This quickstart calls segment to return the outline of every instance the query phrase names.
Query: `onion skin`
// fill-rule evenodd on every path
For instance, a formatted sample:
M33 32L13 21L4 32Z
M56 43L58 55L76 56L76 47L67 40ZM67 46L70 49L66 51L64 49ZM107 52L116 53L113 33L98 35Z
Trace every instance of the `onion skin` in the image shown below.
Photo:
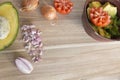
M56 19L57 16L55 8L49 5L45 5L43 6L42 6L40 10L41 10L41 14L48 20L52 20Z
M22 9L20 10L25 11L30 11L34 10L38 7L39 3L39 0L23 0L22 3Z

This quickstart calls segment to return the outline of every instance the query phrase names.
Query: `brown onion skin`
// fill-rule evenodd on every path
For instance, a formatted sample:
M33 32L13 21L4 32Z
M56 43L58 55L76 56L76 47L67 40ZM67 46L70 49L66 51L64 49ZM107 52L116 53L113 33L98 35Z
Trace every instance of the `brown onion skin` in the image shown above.
M54 20L55 19L57 15L56 16L56 12L55 8L49 5L43 5L40 9L42 15L48 20Z
M22 2L21 6L22 6L21 10L24 11L28 11L26 12L34 10L37 8L38 8L39 2L39 0L22 0Z

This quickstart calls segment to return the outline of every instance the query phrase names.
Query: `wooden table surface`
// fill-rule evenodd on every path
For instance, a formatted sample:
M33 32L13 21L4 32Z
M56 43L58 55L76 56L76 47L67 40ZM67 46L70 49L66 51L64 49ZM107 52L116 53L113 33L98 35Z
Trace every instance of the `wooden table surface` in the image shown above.
M20 31L17 38L13 44L8 48L3 51L0 52L0 80L120 80L120 42L99 42L93 39L89 36L85 32L83 27L81 18L85 0L72 0L74 4L74 7L72 12L68 15L62 15L58 14L58 19L57 23L53 26L50 21L48 21L41 16L40 11L40 7L36 10L29 13L19 11L20 6L21 0L0 0L0 2L11 1L15 6L18 10L19 12L20 22L20 26L24 25L25 24L33 24L37 26L42 32L42 38L44 45L44 53L42 57L42 61L36 64L32 63L34 67L34 71L31 74L27 75L23 74L17 70L16 65L15 67L14 61L17 56L23 56L28 59L30 60L30 56L28 55L24 49L23 44L21 40L21 36ZM47 4L52 4L52 0L46 0ZM40 0L40 6L43 4Z

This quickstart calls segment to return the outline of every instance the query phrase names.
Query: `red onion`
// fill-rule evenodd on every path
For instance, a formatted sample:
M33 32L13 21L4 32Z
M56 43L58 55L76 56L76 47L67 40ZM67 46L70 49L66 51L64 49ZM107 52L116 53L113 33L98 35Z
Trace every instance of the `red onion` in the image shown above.
M22 33L23 37L23 41L25 42L25 48L30 56L32 56L32 60L35 62L37 62L41 59L42 51L43 51L42 48L43 44L42 43L41 34L40 36L41 32L37 29L36 29L34 25L23 25L21 28Z

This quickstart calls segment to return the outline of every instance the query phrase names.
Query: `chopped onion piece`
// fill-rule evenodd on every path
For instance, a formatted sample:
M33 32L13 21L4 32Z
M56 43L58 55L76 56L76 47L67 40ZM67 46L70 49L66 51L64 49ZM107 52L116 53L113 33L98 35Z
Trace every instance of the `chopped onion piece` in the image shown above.
M43 45L41 37L40 33L41 35L41 33L38 28L37 30L35 27L35 25L23 25L21 28L22 33L23 37L23 41L25 42L25 48L30 56L32 56L32 60L35 62L38 62L41 58L42 53L43 51L43 47L42 49Z

